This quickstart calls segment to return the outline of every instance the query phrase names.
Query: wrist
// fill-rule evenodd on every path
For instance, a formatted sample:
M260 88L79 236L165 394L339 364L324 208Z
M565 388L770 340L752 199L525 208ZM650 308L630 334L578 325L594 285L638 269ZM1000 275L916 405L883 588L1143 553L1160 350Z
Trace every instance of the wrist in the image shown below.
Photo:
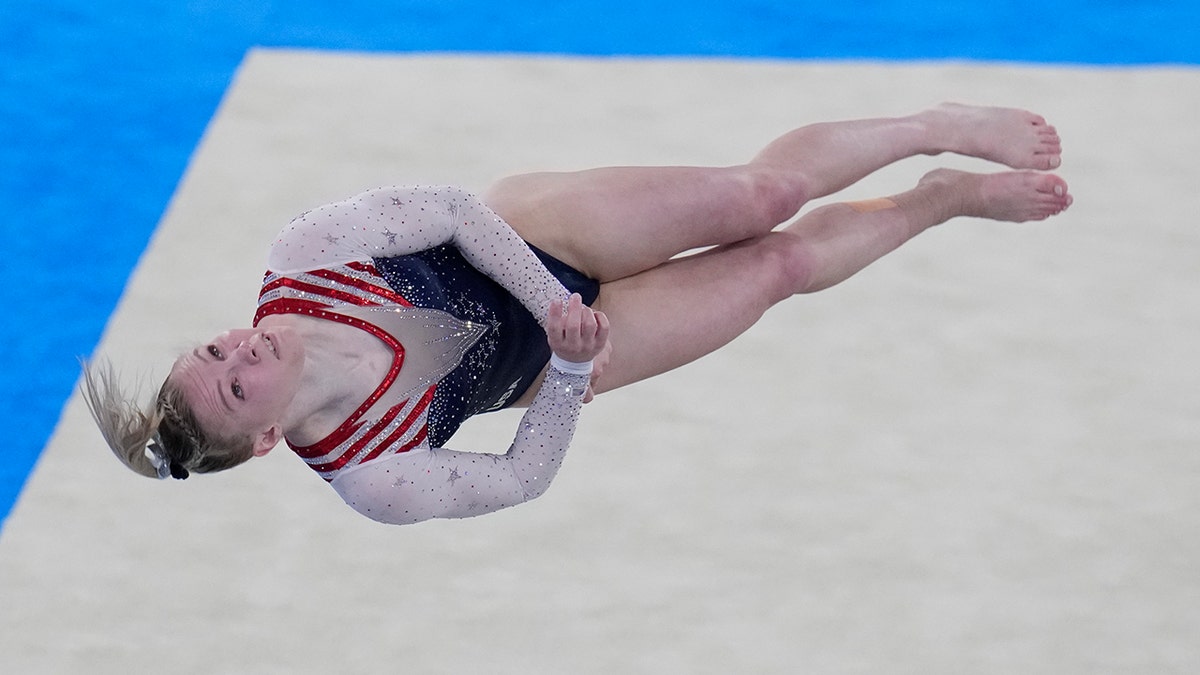
M550 359L550 365L559 371L570 374L583 375L587 375L591 373L593 368L593 361L578 362L568 361L560 357L556 353L552 353Z

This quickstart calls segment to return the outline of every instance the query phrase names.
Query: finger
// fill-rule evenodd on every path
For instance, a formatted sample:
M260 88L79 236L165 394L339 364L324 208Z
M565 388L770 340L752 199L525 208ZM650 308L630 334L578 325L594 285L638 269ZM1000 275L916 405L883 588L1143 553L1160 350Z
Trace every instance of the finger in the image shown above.
M552 327L561 327L563 321L563 317L566 313L564 302L560 299L553 299L550 303L547 313L547 324L548 330Z
M580 318L582 315L584 306L583 305L581 295L574 293L569 296L565 312L568 318L568 327L575 327L579 325Z
M578 294L572 294L568 300L564 325L564 331L566 340L573 345L577 347L583 336L583 327L585 323L585 312L591 311L583 305L581 296Z
M595 335L598 342L607 342L610 332L610 324L607 315L601 311L593 312L597 327Z

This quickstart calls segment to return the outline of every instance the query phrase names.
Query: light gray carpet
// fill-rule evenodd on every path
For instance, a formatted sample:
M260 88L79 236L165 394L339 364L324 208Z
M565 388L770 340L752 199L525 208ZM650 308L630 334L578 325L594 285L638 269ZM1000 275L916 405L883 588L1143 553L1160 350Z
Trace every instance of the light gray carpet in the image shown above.
M734 164L786 129L814 121L906 113L945 99L1029 107L1060 127L1075 207L1048 223L1013 226L963 220L932 231L839 288L786 302L731 347L695 365L592 402L558 481L539 501L482 518L391 529L360 518L286 449L225 475L159 483L134 477L112 460L76 396L7 524L0 552L0 670L11 673L1193 673L1200 669L1200 407L1196 361L1200 332L1196 109L1200 108L1200 70L1035 68L957 64L897 65L800 62L383 56L258 50L244 63L110 325L101 351L155 387L177 352L229 326L249 322L266 244L276 229L305 209L384 183L451 182L477 189L510 172L619 164ZM902 191L933 165L986 168L982 162L921 157L892 167L847 192L855 198ZM515 413L473 421L451 443L458 449L502 452L514 433Z

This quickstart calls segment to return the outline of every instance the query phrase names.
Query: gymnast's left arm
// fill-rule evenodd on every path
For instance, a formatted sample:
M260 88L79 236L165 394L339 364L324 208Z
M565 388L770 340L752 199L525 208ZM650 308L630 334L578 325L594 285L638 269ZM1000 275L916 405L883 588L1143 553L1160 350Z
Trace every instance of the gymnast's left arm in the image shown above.
M409 187L386 187L368 191L346 200L326 205L302 214L283 229L271 246L268 256L268 269L279 274L291 274L349 262L412 254L451 242L472 265L505 288L543 324L550 301L567 298L567 290L546 268L515 231L475 195L455 186L413 186Z

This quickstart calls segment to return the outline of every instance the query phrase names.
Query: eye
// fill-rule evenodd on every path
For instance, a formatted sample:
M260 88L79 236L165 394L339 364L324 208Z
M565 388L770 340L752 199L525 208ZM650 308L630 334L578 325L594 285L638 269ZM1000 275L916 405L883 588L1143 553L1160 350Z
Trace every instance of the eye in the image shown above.
M220 349L215 345L209 344L207 348L208 353L219 360L223 360L223 355Z
M233 394L236 398L240 400L244 400L244 393L243 389L238 381L234 380L231 384L231 390Z

